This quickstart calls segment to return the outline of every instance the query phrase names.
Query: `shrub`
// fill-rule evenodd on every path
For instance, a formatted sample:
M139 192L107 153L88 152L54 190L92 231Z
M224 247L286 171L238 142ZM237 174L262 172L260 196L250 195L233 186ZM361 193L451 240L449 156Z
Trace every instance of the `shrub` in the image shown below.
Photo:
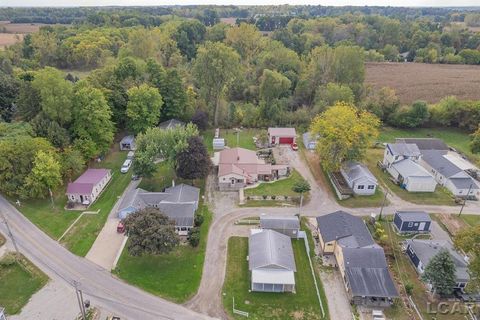
M195 227L189 231L188 241L192 247L196 247L199 245L200 239L200 232L199 228Z
M14 253L9 253L11 254L6 254L0 261L0 266L6 267L11 266L16 263L16 258Z
M267 195L263 195L262 197L265 201L267 199Z
M196 227L200 227L204 221L204 216L200 214L196 214L194 220L194 224Z
M270 197L272 198L270 199L275 200L276 198L276 196L274 195Z
M405 289L407 294L410 295L413 293L413 288L414 288L413 284L409 283L406 283L405 285Z

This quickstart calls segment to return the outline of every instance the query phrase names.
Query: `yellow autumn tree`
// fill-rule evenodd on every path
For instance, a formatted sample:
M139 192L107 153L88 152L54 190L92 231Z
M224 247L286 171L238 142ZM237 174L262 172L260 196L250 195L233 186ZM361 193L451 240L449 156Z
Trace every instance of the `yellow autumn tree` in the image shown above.
M365 157L367 148L372 144L377 137L379 133L380 120L374 115L366 111L358 110L355 106L344 103L337 103L321 114L315 117L311 124L310 129L312 136L318 135L317 152L321 160L321 163L325 170L330 171L337 171L343 162L351 160L361 161Z

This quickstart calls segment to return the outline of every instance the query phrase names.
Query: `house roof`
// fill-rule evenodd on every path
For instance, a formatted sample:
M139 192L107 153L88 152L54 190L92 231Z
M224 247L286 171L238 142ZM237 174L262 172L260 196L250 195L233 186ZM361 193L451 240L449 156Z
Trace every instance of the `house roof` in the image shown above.
M268 134L271 136L292 137L296 137L296 132L295 128L274 128L270 127L272 128L268 128Z
M267 269L253 269L251 275L251 279L252 283L278 284L286 284L295 285L295 280L294 271L287 270Z
M234 173L235 174L241 175L249 178L251 174L271 174L272 170L272 165L266 163L262 160L258 158L255 151L248 150L243 148L232 148L230 149L226 149L219 152L219 170L218 175L221 176Z
M73 182L68 184L66 194L90 194L93 190L93 189L104 177L110 173L110 169L87 169L84 173Z
M400 217L402 221L415 222L426 222L431 221L431 219L428 213L424 211L397 211L395 214Z
M374 182L375 183L377 183L377 179L375 177L365 165L358 162L352 161L348 161L343 165L341 170L342 170L345 175L347 176L350 181L355 181L362 178L365 178Z
M460 254L455 250L450 242L441 240L420 240L414 239L412 240L406 240L406 242L413 250L418 259L421 261L424 266L427 266L431 259L442 250L447 250L450 254L454 262L456 269L456 274L457 280L468 281L470 278L468 272L468 264Z
M255 164L262 163L258 158L255 151L237 147L235 148L227 149L220 151L220 157L219 164Z
M168 188L163 192L149 192L139 188L126 193L119 207L118 215L122 219L132 212L143 209L147 207L156 207L163 213L167 215L170 219L175 220L175 224L178 226L189 226L193 225L195 211L199 200L199 195L200 189L195 187L184 184L182 184Z
M185 124L185 123L179 120L175 119L171 119L160 123L158 126L159 128L164 129L170 129L174 128L178 126L184 126Z
M391 165L403 178L409 177L429 177L433 179L432 175L425 169L417 163L413 161L410 159L404 159L402 160L397 162Z
M386 145L388 146L387 147L390 151L392 155L399 155L409 157L416 157L421 155L421 154L420 150L416 144L410 143L390 143Z
M424 150L445 150L443 151L449 150L448 146L440 139L434 138L397 138L395 143L401 143L416 144L418 148L419 149L423 151Z
M290 237L287 236L272 230L263 230L260 232L250 235L249 240L249 270L252 270L262 268L274 268L292 271L296 271L295 261Z
M300 224L299 220L297 216L277 216L261 215L260 218L260 227L264 229L298 229L300 228Z
M324 242L329 242L335 240L343 240L341 245L347 247L353 247L355 248L376 245L370 233L361 218L352 215L343 211L337 211L317 218L318 228Z
M476 190L480 188L478 186L474 179L468 176L469 177L451 177L450 180L453 185L458 189L467 189L471 188L472 190Z
M120 144L129 143L130 143L134 142L135 138L133 135L128 135L124 137L123 137L120 142Z
M345 267L345 271L351 290L353 296L380 297L387 297L391 298L399 296L388 269L384 252L382 248L377 245L374 246L365 248L343 248L343 254Z

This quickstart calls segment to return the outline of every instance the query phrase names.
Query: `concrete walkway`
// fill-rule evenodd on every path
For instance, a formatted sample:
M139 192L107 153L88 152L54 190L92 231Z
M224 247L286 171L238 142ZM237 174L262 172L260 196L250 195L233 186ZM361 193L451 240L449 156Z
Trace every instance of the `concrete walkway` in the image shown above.
M117 225L120 220L117 216L117 212L122 201L126 194L137 188L139 181L131 181L130 183L122 195L117 201L110 213L104 226L97 237L89 252L87 253L86 258L108 271L112 270L115 266L114 265L117 256L122 249L122 245L125 235L117 233Z

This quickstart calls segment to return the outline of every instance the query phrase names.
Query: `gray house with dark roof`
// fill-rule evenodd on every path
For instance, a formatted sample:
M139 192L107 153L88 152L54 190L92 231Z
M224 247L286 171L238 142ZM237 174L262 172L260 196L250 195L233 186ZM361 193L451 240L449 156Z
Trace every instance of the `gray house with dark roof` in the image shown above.
M393 224L399 233L426 233L430 232L431 226L431 219L428 213L421 211L396 211L394 217Z
M288 236L292 238L297 238L300 230L300 222L298 216L280 216L260 215L260 229L266 229L273 230Z
M365 165L358 162L349 161L343 164L340 171L341 174L349 186L355 194L360 195L373 195L375 192L378 185L377 179L375 177Z
M248 254L249 269L251 273L251 290L263 292L295 292L295 277L296 267L294 255L290 237L272 230L253 230L249 238L249 256Z
M164 192L149 192L139 188L133 190L126 194L119 208L118 215L120 219L124 219L130 214L139 210L149 207L157 208L175 222L176 232L180 235L187 235L189 230L194 227L194 220L195 212L198 208L199 197L200 189L195 187L184 184L166 188Z
M317 220L320 246L323 254L331 254L335 256L335 259L343 278L345 287L352 303L360 305L383 307L390 306L394 298L398 297L398 293L388 270L386 260L383 249L375 243L363 220L344 211L338 211L327 215L318 217Z
M396 138L396 143L398 143L415 144L418 148L418 149L422 151L427 150L442 150L446 151L450 149L449 148L441 139L433 138Z

